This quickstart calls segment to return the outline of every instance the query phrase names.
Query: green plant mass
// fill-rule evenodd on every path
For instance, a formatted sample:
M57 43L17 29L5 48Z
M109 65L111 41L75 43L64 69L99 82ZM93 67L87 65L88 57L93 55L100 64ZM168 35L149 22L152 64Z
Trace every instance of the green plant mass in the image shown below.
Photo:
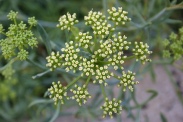
M65 68L65 72L73 71L74 73L79 72L80 74L77 78L72 81L66 86L62 86L59 81L58 86L54 81L52 87L47 91L50 91L50 97L54 100L56 105L60 100L63 105L64 98L67 99L70 97L76 100L79 104L86 103L87 99L91 97L87 90L88 85L90 81L103 87L109 84L105 81L111 77L116 78L119 82L118 86L123 88L124 93L128 89L133 92L133 86L139 83L138 81L134 81L135 77L135 73L129 71L126 73L123 71L121 76L116 74L111 70L124 70L123 65L128 59L133 58L137 61L141 61L143 63L152 61L148 57L152 52L147 49L150 47L142 42L136 43L138 42L132 43L128 41L126 36L119 32L116 32L116 27L119 25L123 25L132 19L127 17L127 12L120 7L119 8L111 7L113 8L108 10L109 15L108 17L99 12L90 11L84 18L86 26L90 26L94 33L80 31L74 26L78 21L76 18L76 14L72 15L68 13L60 17L58 26L62 30L66 30L70 31L73 35L73 39L65 43L65 47L61 49L61 52L52 52L51 55L46 58L48 62L46 66L50 68L51 72L57 68ZM122 102L114 98L112 101L108 101L108 99L108 98L104 92L104 99L107 99L107 100L102 109L104 109L104 118L107 114L112 118L114 113L119 113L122 109L120 103ZM85 78L88 77L87 80L83 82L81 86L76 86L77 82L79 82L81 78ZM132 55L125 55L124 51L130 51ZM73 93L73 97L68 95L69 89ZM108 104L112 104L108 107L111 109L105 108ZM71 89L75 85L77 89ZM136 47L133 49L129 48L131 47Z
M182 17L183 4L182 0L68 0L0 0L0 122L71 122L101 122L105 121L122 122L170 122L168 121L182 122L183 88L183 65L182 61L183 51L183 15Z
M167 49L163 51L164 58L165 57L170 58L170 56L174 56L173 57L174 60L178 60L178 59L182 58L183 52L183 47L182 49L183 43L183 27L179 29L179 32L180 33L176 34L172 32L169 37L169 39L165 39L163 43L166 48Z
M7 31L4 30L2 24L0 26L0 34L2 34L6 37L5 38L0 40L0 46L2 51L2 55L3 55L5 59L9 59L13 57L17 57L20 60L26 60L28 56L28 51L26 50L30 47L32 48L37 46L38 42L37 43L37 39L34 35L31 30L31 28L37 24L37 22L34 17L28 19L28 23L29 25L27 28L27 24L26 24L22 21L18 22L17 20L17 16L18 12L10 11L11 12L7 15L8 19L12 21L13 23L14 24L10 24Z

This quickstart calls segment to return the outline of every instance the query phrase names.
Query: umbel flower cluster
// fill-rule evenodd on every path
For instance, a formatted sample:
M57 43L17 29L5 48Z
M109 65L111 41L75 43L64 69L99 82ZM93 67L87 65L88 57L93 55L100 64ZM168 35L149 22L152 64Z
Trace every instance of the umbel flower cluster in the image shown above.
M1 34L6 38L1 39L0 42L0 47L2 51L2 55L3 55L5 59L9 59L13 57L17 57L20 60L26 60L28 56L28 51L27 51L30 46L32 48L37 46L37 39L34 35L31 30L31 28L37 24L37 22L34 17L28 18L28 22L29 26L22 21L18 23L17 18L17 16L18 12L10 11L11 12L7 15L8 19L12 21L13 23L12 25L11 23L6 32L1 23L0 26L0 34Z
M172 32L169 37L169 41L168 39L165 39L163 43L166 48L163 53L164 57L170 58L170 56L173 57L174 60L176 60L180 59L183 55L183 27L179 29L179 34L176 34Z
M1 89L0 96L1 96L0 103L1 101L1 100L5 102L6 101L10 99L15 99L16 97L16 92L14 91L14 87L16 86L18 79L13 76L15 71L12 66L12 63L14 62L10 61L5 67L1 68L0 72L4 78L1 77L0 80L1 81L0 84L0 91Z
M140 83L137 81L135 81L135 74L131 71L125 72L123 65L125 61L133 58L137 61L141 61L142 65L143 63L151 61L147 56L153 52L148 50L149 46L145 43L141 42L137 42L133 43L128 41L126 36L121 33L120 32L116 33L116 26L123 26L127 21L128 23L131 19L127 17L127 12L122 9L122 7L117 8L113 8L108 10L108 17L100 12L94 12L92 9L84 18L86 26L90 26L94 33L80 31L74 26L78 21L76 18L76 14L72 15L68 13L60 17L58 27L64 30L71 32L71 35L74 31L74 38L71 40L65 43L65 47L59 52L52 52L50 56L47 57L47 67L49 67L51 71L55 70L57 68L64 68L66 72L79 72L80 74L78 77L65 86L61 85L61 82L54 82L50 89L48 89L50 98L54 100L56 105L59 101L63 104L63 100L70 99L75 99L79 105L86 103L88 98L92 97L87 89L89 83L91 82L100 85L104 97L105 103L100 107L103 111L103 117L109 116L112 118L114 114L118 114L122 111L121 103L122 101L114 97L111 101L105 93L105 87L109 84L105 81L111 77L115 78L119 81L117 86L122 87L123 91L129 90L133 92L133 85ZM121 76L114 73L113 70L117 70L119 69L123 70ZM81 81L80 78L87 79L83 84L78 85L76 81ZM125 55L125 51L131 52L131 55ZM66 93L71 92L69 95Z

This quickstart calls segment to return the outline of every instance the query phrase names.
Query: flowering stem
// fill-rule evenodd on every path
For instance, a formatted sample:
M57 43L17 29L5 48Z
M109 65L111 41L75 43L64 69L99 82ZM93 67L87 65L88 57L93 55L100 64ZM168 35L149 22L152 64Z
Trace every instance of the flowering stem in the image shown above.
M102 65L106 64L110 64L112 62L110 61L98 61L99 64L104 64Z
M87 86L91 78L91 74L87 79L86 83L86 87Z
M16 26L17 24L16 19L13 20L13 21Z
M6 36L6 33L2 32L0 32L0 34L4 34L2 35Z
M31 77L34 79L38 78L52 71L48 70L47 71L40 73L34 76Z
M121 80L118 78L120 77L115 74L113 74L113 77L119 80Z
M81 75L77 77L69 84L68 83L67 89L68 89L79 80L82 76Z
M65 30L66 40L66 42L69 42L69 32Z
M87 48L87 50L88 50L90 54L94 54L93 53L90 48L91 47Z
M105 91L105 89L103 85L101 83L100 87L101 86L102 93L105 99L106 98L107 98Z
M13 58L11 61L4 66L0 68L0 72L1 72L9 65L14 63L17 59L18 58Z
M31 30L32 26L31 24L28 29L29 30Z
M125 60L129 60L135 58L135 55L131 55L133 56L130 56L126 58L123 59Z

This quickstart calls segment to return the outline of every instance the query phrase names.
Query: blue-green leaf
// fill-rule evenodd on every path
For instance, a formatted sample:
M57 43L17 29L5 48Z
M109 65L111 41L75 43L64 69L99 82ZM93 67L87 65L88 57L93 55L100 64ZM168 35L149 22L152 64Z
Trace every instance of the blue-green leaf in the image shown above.
M50 41L48 37L48 35L43 27L39 24L38 23L37 29L40 34L40 35L45 43L45 44L48 54L51 54L51 45Z
M31 107L37 104L48 103L50 103L54 101L50 99L38 99L36 100L35 100L31 103L30 103L28 107Z

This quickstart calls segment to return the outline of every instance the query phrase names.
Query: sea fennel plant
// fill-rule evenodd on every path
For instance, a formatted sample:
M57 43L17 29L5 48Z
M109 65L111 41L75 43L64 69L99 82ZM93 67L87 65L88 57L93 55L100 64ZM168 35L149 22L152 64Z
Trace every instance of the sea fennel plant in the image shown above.
M18 60L20 60L22 61L27 59L28 57L28 51L30 47L32 48L37 46L38 43L36 38L31 30L33 26L36 26L37 22L34 17L32 17L28 18L28 24L27 24L22 21L18 21L17 16L18 16L18 12L12 11L11 10L7 16L8 20L12 21L12 22L7 29L4 29L3 25L1 23L0 26L0 34L2 37L0 40L0 49L2 53L2 56L6 59L8 63L4 66L0 68L0 75L1 73L3 77L0 77L0 82L1 80L0 87L1 91L0 94L3 102L4 101L8 100L8 98L13 99L16 97L16 93L13 88L17 83L18 81L16 77L14 77L15 71L13 67L13 63ZM1 98L0 100L1 102Z
M135 74L131 71L125 71L123 64L128 60L133 58L137 61L141 61L142 65L143 63L151 61L147 56L153 52L148 50L149 46L145 43L141 42L131 42L127 41L127 37L120 32L116 30L117 26L123 25L131 20L127 15L128 13L122 9L122 7L117 8L113 7L108 10L108 16L103 15L103 13L99 12L94 12L92 9L84 18L86 26L90 26L93 32L94 33L80 31L74 25L78 23L78 21L76 18L76 14L72 14L68 13L60 17L58 26L61 30L65 30L73 33L74 39L69 41L65 43L65 47L61 49L61 51L56 52L52 52L51 55L46 58L48 63L46 65L52 71L58 68L64 68L66 72L80 73L81 74L65 86L61 81L53 82L51 87L48 89L50 98L54 100L55 104L64 104L66 100L72 99L76 100L80 106L81 105L87 102L88 98L92 97L87 89L89 83L91 82L95 84L100 85L103 94L104 100L104 104L100 107L103 111L103 117L109 116L113 119L113 115L121 113L122 108L121 103L123 102L119 99L115 98L109 99L104 89L109 85L107 84L109 83L105 81L111 78L115 78L119 81L117 86L122 88L124 92L128 89L133 92L133 86L140 82L135 81ZM123 70L121 75L113 73L113 70L117 70L119 69ZM78 83L82 80L80 79L87 79L82 84L82 85ZM125 54L126 50L127 51L131 52L130 55Z
M28 56L28 51L26 50L30 47L32 48L37 46L38 42L37 43L37 39L34 35L31 30L31 28L37 24L37 22L34 17L32 17L28 18L28 24L29 26L27 28L27 24L26 24L22 21L18 22L17 20L17 16L18 12L10 11L11 12L7 15L8 19L12 21L13 23L9 26L7 31L6 32L4 28L3 30L3 26L4 25L0 24L0 34L4 35L6 37L0 40L0 46L2 51L2 55L3 55L5 59L10 59L13 57L17 57L17 59L22 60L26 60Z
M183 47L182 49L183 43L183 28L182 26L179 30L179 32L180 33L176 34L173 32L170 34L169 39L165 39L163 42L164 46L165 46L165 50L163 52L163 56L167 58L168 58L172 57L174 61L181 59L183 54Z

